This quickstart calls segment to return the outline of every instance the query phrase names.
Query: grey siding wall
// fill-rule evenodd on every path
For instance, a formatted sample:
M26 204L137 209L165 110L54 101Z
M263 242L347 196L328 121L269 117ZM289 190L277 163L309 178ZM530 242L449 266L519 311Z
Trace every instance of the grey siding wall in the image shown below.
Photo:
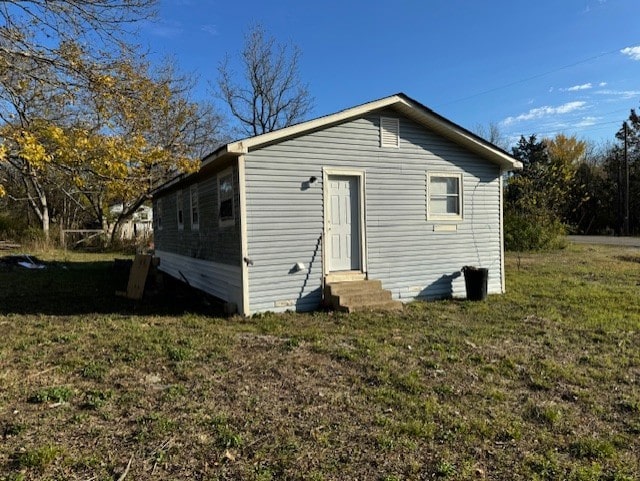
M239 210L238 175L237 167L233 166L234 188L234 211L236 220L234 225L220 227L218 219L218 186L216 173L198 181L199 213L199 229L193 229L191 223L189 185L170 191L162 196L163 212L162 229L155 233L154 238L155 247L160 250L198 259L239 266L241 265L241 252ZM178 229L177 210L177 196L180 192L182 194L184 219L184 229ZM154 207L157 212L157 199L154 199Z
M297 309L306 310L316 308L321 300L322 268L323 201L322 168L333 168L365 171L367 262L369 278L382 280L384 287L391 290L396 299L433 298L465 295L464 281L459 269L466 265L489 267L489 293L501 293L501 246L500 241L499 168L392 111L385 111L266 147L246 155L248 254L255 264L249 268L250 311ZM447 171L463 173L464 218L455 232L438 232L439 226L448 223L426 221L426 171ZM381 115L400 118L400 148L380 148L379 125ZM295 272L291 269L298 261L306 264L303 271ZM319 180L311 185L305 183L313 175Z
M240 304L241 288L241 248L239 210L238 168L234 164L233 168L234 190L234 206L235 224L220 227L218 217L218 189L217 172L198 181L199 229L194 229L191 223L189 184L162 194L162 230L154 230L154 242L157 255L160 259L160 269L179 279L186 277L190 284L224 300ZM180 192L182 196L184 224L183 230L178 228L177 209L177 196ZM154 210L157 220L157 207L158 199L154 199Z

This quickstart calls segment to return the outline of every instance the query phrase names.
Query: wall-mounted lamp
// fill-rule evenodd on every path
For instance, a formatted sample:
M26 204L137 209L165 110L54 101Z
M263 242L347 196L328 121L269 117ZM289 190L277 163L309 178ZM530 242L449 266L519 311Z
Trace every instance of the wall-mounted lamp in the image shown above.
M309 179L309 183L312 184L316 182L317 181L317 177L315 176L311 176Z
M297 262L297 263L293 265L289 271L289 274L293 274L299 272L304 271L306 268L305 264L301 262Z

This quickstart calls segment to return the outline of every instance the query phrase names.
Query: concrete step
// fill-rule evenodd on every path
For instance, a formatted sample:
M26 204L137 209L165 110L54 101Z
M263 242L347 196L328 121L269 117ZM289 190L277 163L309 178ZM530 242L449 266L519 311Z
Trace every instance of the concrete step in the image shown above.
M378 290L358 291L337 294L331 294L331 301L340 304L364 304L379 301L385 301L392 300L392 295L390 291L381 289Z
M402 302L394 300L389 300L385 301L379 301L362 304L353 304L341 305L337 310L350 313L353 312L376 311L399 311L403 309L403 305Z
M393 300L391 292L382 288L382 283L378 280L358 280L347 282L334 282L326 284L325 289L325 299L328 305L337 310L346 312L350 312L368 310L400 310L403 306L401 302Z
M358 293L363 293L382 290L382 283L378 280L361 280L359 281L330 283L326 285L331 289L331 293L335 295Z

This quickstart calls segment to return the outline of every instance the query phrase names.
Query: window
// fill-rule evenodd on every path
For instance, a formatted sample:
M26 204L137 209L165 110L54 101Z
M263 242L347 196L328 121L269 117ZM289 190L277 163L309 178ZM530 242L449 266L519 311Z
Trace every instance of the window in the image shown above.
M191 222L191 226L192 230L199 230L199 216L198 193L198 188L197 184L190 187L190 204Z
M219 222L220 226L232 225L235 223L234 210L234 198L233 177L233 173L231 169L227 169L218 175L218 200Z
M453 220L457 221L462 220L462 174L455 174L443 172L433 173L427 173L427 220Z
M399 148L399 119L395 118L381 117L380 122L380 137L381 147L392 147Z
M178 229L180 230L184 229L184 222L183 199L183 194L182 190L178 190L176 196L177 217Z
M156 211L154 214L154 216L156 224L156 229L158 230L162 230L162 198L161 198L156 201Z

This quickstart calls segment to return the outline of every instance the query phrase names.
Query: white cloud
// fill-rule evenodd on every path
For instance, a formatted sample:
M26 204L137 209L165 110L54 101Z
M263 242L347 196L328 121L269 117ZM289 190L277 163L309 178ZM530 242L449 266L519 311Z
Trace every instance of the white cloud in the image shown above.
M573 101L555 107L549 106L545 106L532 109L527 112L514 117L514 116L508 117L501 122L501 125L507 126L517 122L539 119L545 117L565 114L585 108L586 102L583 101Z
M160 21L160 22L149 23L149 30L151 34L159 37L168 38L174 38L180 36L184 31L183 25L179 22L175 21Z
M590 116L586 117L583 117L581 121L577 122L574 126L579 128L584 127L595 125L599 118Z
M201 25L201 30L211 35L215 36L219 35L219 32L216 25L212 24Z
M597 85L600 87L605 87L607 84L607 82L601 82Z
M627 55L633 59L634 60L640 61L640 44L639 46L627 47L621 50L620 52L625 55Z
M568 88L567 91L571 92L576 91L587 90L592 88L592 84L590 83L586 83L584 84L576 85Z

